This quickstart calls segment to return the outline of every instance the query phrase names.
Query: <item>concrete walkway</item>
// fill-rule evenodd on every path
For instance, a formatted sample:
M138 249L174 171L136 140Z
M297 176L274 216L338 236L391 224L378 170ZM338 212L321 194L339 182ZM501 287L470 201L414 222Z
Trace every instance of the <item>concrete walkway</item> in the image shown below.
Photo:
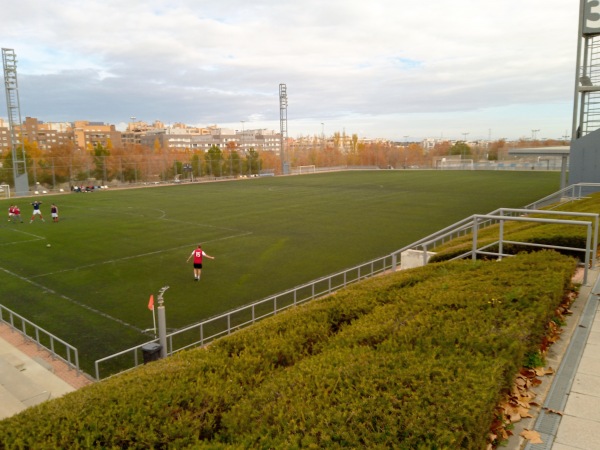
M57 398L67 393L94 382L85 375L77 372L61 361L52 358L51 354L5 324L0 323L0 419L9 417L29 407L50 399Z
M509 447L530 450L600 450L600 313L598 313L600 301L600 271L598 267L589 271L587 284L582 285L577 299L572 306L573 315L569 317L560 340L551 347L547 357L548 365L558 369L546 386L541 386L542 395L538 397L543 403L536 416L530 422L519 426L538 432L542 443L534 443L521 439L519 445Z

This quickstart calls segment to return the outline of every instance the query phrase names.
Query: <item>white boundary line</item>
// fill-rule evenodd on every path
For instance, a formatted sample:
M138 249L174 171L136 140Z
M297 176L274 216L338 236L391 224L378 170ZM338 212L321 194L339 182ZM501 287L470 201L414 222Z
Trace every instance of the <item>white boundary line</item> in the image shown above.
M40 240L46 240L46 237L36 235L22 230L10 228L8 227L2 227L10 231L23 234L34 237L36 239L31 239L24 241L14 241L0 244L0 246L16 245L28 242L32 242Z
M29 278L19 275L3 267L0 268L5 273L37 287L43 291L57 296L91 312L120 324L143 334L146 334L144 330L92 307L86 304L59 293L33 280L37 278L78 270L85 268L90 268L102 265L160 254L183 248L191 248L197 246L197 241L192 244L188 244L175 247L169 249L128 256L125 257L68 269L36 275ZM162 210L157 209L153 211L159 211L162 215L153 219L175 222L207 228L212 228L234 232L239 230L211 225L207 225L164 218L167 213ZM0 245L12 245L48 239L46 237L40 236L16 229L5 227L11 231L23 233L36 238L25 241L16 241ZM214 239L203 241L208 243L241 237L253 234L252 230L241 233ZM147 217L143 214L133 214L129 212L124 212L124 214L142 217ZM97 211L100 208L88 208Z
M80 266L70 269L64 269L59 271L36 275L30 277L33 279L68 272L74 271L82 269L95 267L107 264L111 264L117 262L140 258L158 254L165 253L184 248L195 248L197 242L191 244L187 244L167 249L150 252L141 254L128 256L116 259ZM253 234L253 232L246 232L240 234L204 241L202 242L214 242L241 237Z
M21 276L2 267L0 267L0 270L12 276L37 287L43 291L52 294L59 296L61 298L101 316L144 334L144 330L112 316L73 299L57 292L28 278Z

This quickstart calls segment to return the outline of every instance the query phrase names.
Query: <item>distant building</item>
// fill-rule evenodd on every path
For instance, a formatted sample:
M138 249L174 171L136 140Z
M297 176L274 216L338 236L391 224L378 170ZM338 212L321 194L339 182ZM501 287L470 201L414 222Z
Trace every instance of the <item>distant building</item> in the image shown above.
M238 151L246 151L252 149L259 151L271 151L278 154L280 149L280 134L265 129L240 131L212 126L206 128L180 127L171 127L150 129L139 135L139 144L151 148L157 147L174 150L208 151L211 147L216 146L222 150L233 144Z
M68 144L74 144L83 149L93 148L99 143L105 147L111 146L122 146L121 133L115 129L115 126L97 122L79 121L72 123L66 122L62 123L56 122L47 123L40 121L36 118L26 117L24 122L15 128L21 132L23 140L35 145L42 151L46 151L53 147ZM11 148L9 127L7 122L0 118L0 150L6 150Z
M91 150L99 144L106 148L139 145L153 149L158 148L176 151L208 151L211 147L216 146L223 150L232 145L238 151L244 152L253 149L257 151L268 151L280 155L281 134L268 129L240 130L220 128L216 125L205 127L196 127L178 123L167 126L159 120L151 124L140 121L130 122L124 132L117 131L114 125L97 122L81 121L58 123L45 123L35 118L27 117L21 127L23 138L43 151L64 144L73 144L82 149ZM7 121L0 119L0 150L7 150L11 148L10 135Z
M0 119L0 152L11 149L11 143L10 139L9 126L8 122L1 118Z
M20 128L23 140L36 145L41 150L48 150L54 146L65 145L73 142L73 131L70 123L47 123L40 121L36 118L26 117L24 122L20 127L16 127L17 131Z
M74 142L80 148L86 149L93 148L100 144L104 147L122 147L121 132L117 131L114 125L109 125L99 122L77 121L73 123Z

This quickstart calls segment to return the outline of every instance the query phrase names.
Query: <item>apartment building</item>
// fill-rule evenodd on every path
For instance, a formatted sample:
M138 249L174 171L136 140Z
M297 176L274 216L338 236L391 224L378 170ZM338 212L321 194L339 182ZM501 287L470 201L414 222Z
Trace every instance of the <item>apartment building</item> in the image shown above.
M67 128L57 128L33 118L26 117L25 121L20 127L16 127L17 132L22 136L23 140L36 145L43 150L50 148L52 146L70 139L68 133L65 132ZM0 118L0 151L10 150L12 148L10 136L10 130L8 121Z
M95 147L99 144L106 148L122 146L121 136L121 132L115 129L115 125L110 125L99 122L77 121L73 125L73 132L75 144L80 148L87 149L91 149Z
M99 143L105 147L122 145L120 132L116 130L115 126L97 122L77 121L73 123L61 122L44 123L36 118L26 117L24 122L19 126L15 127L17 131L21 133L23 140L37 146L40 150L45 151L55 146L74 143L80 148L93 148ZM0 150L7 150L11 148L9 125L7 121L0 119Z
M122 132L116 130L115 126L99 122L79 121L72 123L45 123L35 118L27 117L19 128L24 139L37 145L40 150L44 151L58 145L74 143L78 148L92 150L98 143L107 148L134 145L141 145L153 149L158 148L176 151L208 151L211 147L216 146L223 150L232 145L239 151L245 152L250 149L280 153L281 134L268 129L244 130L234 130L213 125L206 127L196 127L178 123L167 126L158 120L151 124L140 121L129 123L126 130ZM0 150L9 150L11 146L8 122L0 118Z
M214 126L200 129L176 127L149 130L139 136L139 144L151 148L162 148L179 151L189 150L207 152L211 147L216 146L223 150L233 144L238 151L243 152L252 149L259 151L272 151L279 155L280 147L280 134L270 130L263 129L242 131L224 128Z
M70 123L44 123L36 118L26 117L24 122L16 129L21 131L22 140L36 145L41 150L49 150L51 147L71 143L73 140L73 132Z
M10 131L8 122L1 118L0 119L0 152L4 152L7 150L11 149Z

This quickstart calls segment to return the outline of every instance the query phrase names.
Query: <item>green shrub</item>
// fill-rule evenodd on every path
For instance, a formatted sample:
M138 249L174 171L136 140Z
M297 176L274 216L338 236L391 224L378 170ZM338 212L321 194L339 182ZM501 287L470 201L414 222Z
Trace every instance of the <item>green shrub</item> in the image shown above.
M434 264L371 279L330 296L280 314L211 344L208 348L185 351L32 408L0 423L0 447L13 448L270 448L328 447L459 448L477 449L485 447L487 433L501 392L509 388L521 362L538 349L548 322L570 281L576 262L557 253L547 251L521 255L498 262L468 261Z

